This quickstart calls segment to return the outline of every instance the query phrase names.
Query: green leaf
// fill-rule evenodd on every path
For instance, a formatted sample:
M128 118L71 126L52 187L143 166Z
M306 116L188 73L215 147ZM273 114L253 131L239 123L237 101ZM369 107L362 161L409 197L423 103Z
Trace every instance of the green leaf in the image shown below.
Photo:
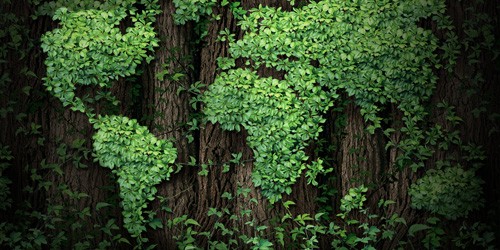
M106 207L112 206L111 204L104 202L98 202L96 205L96 211L99 211L101 208Z
M413 237L415 233L419 232L420 231L426 230L431 228L430 226L423 224L415 224L411 225L408 231L408 235Z
M150 227L154 229L163 228L163 226L162 222L159 218L155 218L153 219L148 223Z
M290 200L283 202L283 206L288 209L289 209L289 207L296 204L296 203Z
M192 219L187 219L184 223L184 225L189 226L187 225L191 225L200 226L200 225L196 220Z

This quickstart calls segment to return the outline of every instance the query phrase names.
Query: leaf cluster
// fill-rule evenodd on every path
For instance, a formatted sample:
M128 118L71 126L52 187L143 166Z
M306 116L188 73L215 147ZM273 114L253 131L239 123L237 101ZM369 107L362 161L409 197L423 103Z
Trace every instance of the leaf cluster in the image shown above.
M109 10L82 10L73 12L64 7L55 11L53 19L60 21L60 28L45 33L41 39L42 43L41 48L48 54L45 62L47 69L47 75L44 79L44 84L49 92L60 100L64 106L71 105L73 110L85 112L86 108L82 100L74 95L77 85L111 88L112 81L119 78L135 74L137 66L145 59L149 62L152 58L148 53L158 46L153 26L154 16L157 12L156 7L139 12L132 8L117 7ZM133 26L128 28L123 35L118 26L128 14L132 18Z
M155 185L168 178L173 170L170 165L175 161L177 152L170 141L159 140L135 120L120 116L100 116L94 119L95 114L85 106L84 101L75 95L77 85L94 86L109 89L117 78L134 75L137 67L144 58L148 62L154 58L149 54L158 43L153 26L154 17L159 11L159 6L156 0L141 0L141 4L145 5L145 9L139 11L134 5L137 1L112 1L104 3L96 1L87 1L79 5L69 4L73 11L63 6L54 11L53 19L60 21L61 27L42 35L42 48L47 54L46 64L47 68L47 75L44 79L46 88L51 94L61 100L64 106L70 105L73 110L87 113L97 132L93 135L94 143L95 159L104 167L110 168L118 177L122 202L125 228L135 237L141 239L140 234L146 230L143 209L147 207L147 202L154 199L156 191ZM120 24L128 15L133 24L123 32L119 29ZM47 6L59 6L67 1L59 1Z
M5 177L3 173L10 165L9 161L13 158L12 157L11 152L7 146L2 146L4 145L0 144L0 211L4 211L9 208L10 208L12 204L12 200L10 196L11 193L8 185L12 183L12 181L6 177Z
M483 181L477 177L474 170L466 170L460 166L456 166L443 169L435 170L428 170L425 176L421 178L410 187L409 191L412 201L412 207L419 209L423 209L443 216L449 219L454 220L461 217L466 217L471 211L476 210L483 206L484 202L482 198L482 190L481 185Z
M446 8L444 2L439 0L418 2L410 1L351 1L325 0L311 3L287 13L278 8L262 7L253 10L238 23L245 33L241 40L230 42L230 57L219 61L219 66L226 71L218 76L205 94L205 113L211 122L219 122L224 129L237 130L242 126L248 131L247 143L253 149L256 160L253 176L254 185L261 187L264 194L272 202L281 199L281 194L290 192L290 187L306 168L315 173L324 171L320 160L311 162L304 151L310 140L318 139L322 123L326 120L321 116L339 100L343 92L354 98L365 120L371 124L367 129L372 132L381 126L380 112L386 104L394 104L402 111L409 125L422 121L425 116L424 102L430 97L437 78L432 71L439 67L435 51L438 47L438 40L430 31L417 26L418 20L422 18L441 16ZM285 72L283 80L261 77L256 72L261 66ZM246 69L234 68L236 59L244 59Z
M176 10L174 14L174 20L176 24L182 25L189 21L199 22L201 17L206 16L210 16L212 13L212 8L216 6L218 0L173 0Z
M124 221L124 225L133 237L139 237L141 233L145 231L145 221L142 210L147 207L147 203L155 198L156 190L155 186L164 180L168 180L173 170L172 166L177 156L177 152L173 145L170 141L157 139L154 135L150 133L146 127L139 125L136 120L121 116L103 116L98 118L93 127L98 131L93 135L95 155L101 166L109 168L117 175L122 201Z

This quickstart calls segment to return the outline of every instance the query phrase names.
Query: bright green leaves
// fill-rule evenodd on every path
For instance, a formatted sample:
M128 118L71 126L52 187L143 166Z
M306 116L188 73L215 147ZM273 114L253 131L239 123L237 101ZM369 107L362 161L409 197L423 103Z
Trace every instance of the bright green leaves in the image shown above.
M444 216L449 219L455 219L461 217L466 217L471 211L479 209L484 203L481 197L483 192L481 186L483 181L476 176L474 170L464 170L461 166L451 167L440 170L429 170L424 177L420 178L417 182L413 184L409 190L409 193L412 199L412 207L419 209L424 209L437 214Z
M33 6L37 6L34 17L45 15L53 16L56 11L60 8L66 8L71 11L78 11L94 9L95 10L110 10L118 8L116 7L129 8L130 4L136 2L133 0L108 0L104 1L88 0L72 1L74 0L61 0L49 1L35 0L31 0Z
M59 8L54 13L53 20L60 20L60 28L46 33L42 38L42 48L48 55L45 63L47 67L47 76L44 80L47 90L66 106L70 105L73 110L84 112L89 116L97 132L93 137L94 141L93 145L96 159L104 167L110 168L117 175L122 203L125 228L135 237L142 240L140 236L146 229L146 222L142 210L147 207L147 202L154 199L156 192L155 186L164 180L168 180L173 170L171 166L178 154L170 141L157 139L147 128L138 124L136 120L120 116L100 116L95 120L92 110L85 105L84 101L74 94L78 85L110 88L117 78L129 76L136 73L136 67L145 59L148 63L153 57L148 55L158 43L152 23L160 8L155 0L141 0L146 9L140 11L132 5L137 1L120 1L97 2L93 5L87 2L79 6L70 6L79 10L70 11L66 8ZM134 24L123 33L118 26L128 14ZM97 95L96 99L111 96L108 91ZM58 1L54 6L65 1Z
M246 37L231 45L230 52L235 57L250 58L256 68L263 64L269 67L287 71L289 75L300 75L294 72L298 66L313 71L312 77L319 85L328 87L333 92L340 89L355 97L364 114L365 119L373 123L376 128L380 127L380 120L377 116L379 103L397 103L404 112L412 114L416 112L412 107L431 95L436 78L432 72L435 57L433 53L437 47L437 40L430 32L418 27L414 21L432 14L436 14L443 10L437 8L430 10L423 15L414 16L420 11L406 13L406 5L389 1L378 2L368 1L359 3L350 1L321 1L292 12L284 12L271 8L259 8L241 22L242 28L247 29ZM310 61L318 60L319 67L313 70ZM403 17L398 8L407 15Z
M341 199L341 203L340 210L343 212L349 212L356 209L362 209L364 203L367 199L364 193L368 192L368 188L367 188L362 185L362 186L354 188L349 189L349 192Z
M146 230L145 226L146 222L141 211L147 206L147 202L154 199L156 192L155 186L164 180L168 180L173 170L171 167L177 156L177 152L170 141L160 140L150 133L147 128L138 124L136 120L120 116L104 116L98 118L93 127L98 131L93 137L94 141L93 145L96 158L102 166L109 168L118 176L118 183L120 187L120 196L122 200L124 223L125 228L131 233L133 237L137 237Z
M219 61L219 66L228 72L221 73L205 94L205 113L211 122L219 122L224 129L237 130L242 126L248 131L247 143L253 149L256 160L253 176L254 184L261 187L264 194L272 202L278 200L282 193L289 193L292 185L305 169L312 184L318 172L325 171L320 164L321 160L310 163L304 151L310 140L317 139L324 121L322 115L343 92L355 99L365 120L371 125L367 128L372 133L381 127L382 118L378 115L384 105L395 104L403 113L408 124L422 121L426 114L422 104L431 96L437 77L432 73L438 60L434 52L438 47L438 40L432 33L417 26L417 22L422 18L442 15L446 7L441 0L416 2L412 1L351 1L325 0L311 3L302 8L287 12L275 8L263 7L251 10L249 15L243 17L239 24L246 33L241 40L230 42L230 57ZM254 72L262 66L286 72L283 80L260 77ZM232 69L235 60L241 58L246 64L246 69Z
M312 106L311 102L316 102L306 95L297 95L305 92L294 91L295 86L290 86L290 81L282 81L271 78L260 78L252 71L241 69L235 69L226 73L222 73L212 85L204 97L206 105L205 112L208 120L214 123L219 121L223 129L239 131L241 125L249 132L247 139L249 146L253 149L256 160L255 164L256 168L252 176L254 184L261 187L264 195L274 202L280 199L283 193L290 194L292 185L300 176L304 169L309 167L305 163L308 159L304 151L310 139L317 138L321 130L319 126L324 120L312 107L318 107L317 103ZM324 170L319 161L309 166L316 166L311 176L315 176ZM324 99L324 106L322 110L329 104Z
M144 59L149 62L152 58L147 53L157 46L157 41L153 27L150 21L156 12L156 8L152 8L139 13L132 8L128 11L134 21L133 27L128 27L124 35L118 27L121 20L127 16L127 8L118 7L109 10L85 10L72 12L65 8L58 9L54 14L53 19L60 21L61 27L52 31L45 33L42 38L42 48L48 56L45 62L47 69L47 75L44 79L46 88L51 94L60 99L64 106L70 105L73 110L84 112L88 111L82 99L74 95L77 85L91 85L109 88L115 79L135 74L137 65Z
M189 21L193 21L198 22L200 21L200 17L205 16L210 16L212 13L212 9L216 4L218 0L173 0L176 10L174 14L174 20L176 24L184 24Z

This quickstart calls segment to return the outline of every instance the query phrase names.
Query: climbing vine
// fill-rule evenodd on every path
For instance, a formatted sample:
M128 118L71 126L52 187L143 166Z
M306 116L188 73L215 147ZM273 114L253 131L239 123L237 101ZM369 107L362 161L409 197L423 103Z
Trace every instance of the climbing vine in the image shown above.
M198 22L200 21L200 17L206 16L210 16L212 13L212 8L216 6L218 0L192 0L188 1L180 0L174 0L173 2L176 7L176 10L174 14L174 19L176 24L184 24L189 21L193 21Z
M338 101L343 92L354 98L365 120L370 124L367 128L371 133L380 128L382 119L379 114L385 105L395 103L403 114L404 129L407 139L397 146L405 149L404 159L399 164L403 166L411 165L406 161L415 157L424 159L430 154L427 148L418 146L422 138L418 124L426 115L424 105L432 93L437 79L433 71L440 66L435 52L439 45L438 40L430 30L426 30L416 25L421 18L442 18L445 10L444 1L348 1L326 0L314 2L290 12L268 7L254 9L238 23L246 35L240 40L230 42L230 57L219 60L219 66L226 71L218 76L205 95L206 107L204 111L210 122L219 122L224 129L239 130L242 125L248 132L247 142L253 150L256 159L253 177L254 184L261 187L264 195L274 202L280 199L283 193L290 193L290 188L305 170L311 184L318 173L327 171L322 165L322 160L310 161L304 150L311 140L317 139L325 120L322 115ZM285 72L283 80L257 76L255 72L262 66ZM235 68L235 59L244 59L246 69Z
M234 17L238 19L242 18L247 12L241 6L240 1L234 1L224 0L220 1L214 0L174 0L173 2L176 10L173 16L175 23L181 25L185 24L186 22L193 21L200 24L204 24L203 19L210 18L217 20L221 19L220 15L216 15L213 10L217 5L223 7L228 5Z
M444 1L351 1L326 0L315 2L289 12L267 7L252 9L247 17L238 7L240 2L231 2L233 13L238 13L245 36L237 42L228 30L220 41L230 41L230 57L217 59L222 72L203 97L206 118L228 130L248 130L247 144L253 149L255 160L253 182L273 204L291 192L291 187L304 172L310 184L317 185L316 177L332 170L323 165L323 159L311 159L305 152L311 141L319 139L325 112L339 104L344 93L356 101L371 133L382 128L381 110L393 103L403 114L403 127L398 129L406 136L402 141L387 144L399 149L401 154L397 161L399 167L421 168L433 152L429 145L447 149L446 142L432 142L433 133L443 136L443 131L437 126L425 132L420 126L427 116L425 104L433 92L437 78L434 71L442 66L436 51L442 49L449 70L454 64L455 42L441 44L430 30L422 29L418 24L422 19L433 18L442 29L449 29L444 13ZM133 237L141 238L141 234L146 231L144 210L156 194L155 185L170 178L177 153L171 141L158 139L134 119L113 115L97 115L89 104L93 102L88 93L79 93L78 87L108 90L116 79L136 74L139 63L152 60L150 53L158 44L152 23L159 8L156 0L140 1L147 8L140 10L134 6L135 1L85 1L78 5L70 1L60 1L42 5L37 15L50 14L61 26L43 36L42 47L47 54L47 76L44 80L45 88L66 106L87 114L96 131L93 144L96 160L104 167L110 168L118 178L125 226ZM475 170L465 170L459 165L429 172L410 189L413 207L421 208L452 219L465 216L479 206L480 181L475 175ZM359 225L364 237L346 234L346 229L333 223L328 227L310 224L306 221L320 222L323 215L302 214L295 217L287 213L280 221L291 221L299 226L291 230L291 239L305 242L299 246L314 248L317 244L316 235L327 234L339 236L331 246L355 248L362 244L370 247L381 238L392 239L394 232L364 223ZM218 2L213 0L174 1L177 10L174 16L177 25L212 15L212 10ZM369 215L363 207L367 187L353 188L341 201L341 220L353 209ZM274 245L262 236L266 226L254 225L260 236L241 238L245 243L264 248ZM171 221L169 226L200 227L199 223L185 215ZM283 79L260 76L256 71L265 67L284 72ZM410 234L429 228L429 238L441 236L440 230L418 224L411 227ZM179 246L188 247L198 232L189 230L184 238L179 238ZM230 215L235 221L238 217L225 210L210 208L207 216ZM396 216L384 219L391 227L405 221ZM129 16L134 24L124 31L117 27ZM278 226L276 237L283 247L284 227ZM220 223L213 226L228 234L237 232ZM457 41L451 31L447 35L448 41ZM392 128L384 131L388 136L396 130ZM357 225L357 221L347 220L347 225ZM210 237L211 232L202 232L198 235ZM457 134L450 133L450 138L459 140ZM102 94L112 101L117 102L111 95ZM236 67L238 60L244 63L244 67ZM450 202L458 197L459 206ZM206 165L199 174L206 175ZM231 199L231 194L226 193L223 198ZM231 3L222 0L222 7ZM456 186L448 185L451 178ZM470 192L461 192L467 186ZM230 168L226 164L223 173Z
M104 167L111 168L118 178L125 227L138 241L139 245L147 240L140 236L146 229L143 211L147 206L147 202L155 198L156 190L154 186L164 180L168 180L173 168L171 167L177 156L176 150L171 142L157 139L146 127L139 125L136 120L121 116L97 116L88 104L93 102L88 94L81 98L76 95L78 86L90 86L104 88L104 94L99 94L114 102L118 102L107 92L115 80L135 74L138 66L144 60L149 63L153 58L148 52L152 52L154 47L159 46L153 26L155 16L159 11L159 6L156 0L144 0L139 2L145 6L145 10L139 10L134 5L137 1L118 1L113 5L97 2L84 4L83 6L68 5L72 8L82 7L83 10L70 10L64 6L53 11L53 19L60 21L60 27L45 34L42 38L42 48L48 56L45 62L47 69L47 75L44 79L45 88L65 106L70 106L72 110L85 113L96 130L93 146L96 159ZM127 15L132 20L133 26L127 28L123 34L119 27L120 23ZM49 5L42 5L45 9L39 9L39 14L52 13L51 7L67 2L63 1Z

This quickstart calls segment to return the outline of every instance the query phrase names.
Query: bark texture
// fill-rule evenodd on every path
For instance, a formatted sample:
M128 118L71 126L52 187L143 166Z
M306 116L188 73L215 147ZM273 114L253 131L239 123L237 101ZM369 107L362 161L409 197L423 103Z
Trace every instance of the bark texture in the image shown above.
M87 232L97 241L102 238L102 233L90 233L95 225L102 224L105 217L93 209L98 202L102 202L116 195L102 188L115 184L109 179L110 171L94 163L90 154L72 147L75 140L84 140L82 149L90 149L92 129L85 115L73 112L61 106L59 101L49 95L45 90L42 79L45 75L44 55L40 48L40 38L44 33L57 27L50 17L42 16L35 20L31 18L35 10L27 1L18 1L14 4L1 4L2 12L12 13L18 18L21 34L28 32L22 38L20 48L8 52L6 69L2 63L1 73L7 72L11 80L6 90L7 95L2 97L1 107L6 107L12 101L14 110L0 122L0 138L3 145L9 146L13 156L12 165L5 173L13 182L10 188L13 199L13 207L0 217L4 221L11 220L16 212L26 209L26 205L30 203L30 212L39 212L44 213L52 206L62 205L68 209L63 211L61 216L69 220L76 218L78 212L85 208L89 208L89 214L83 218L80 230ZM60 230L68 231L70 236L66 244L71 246L86 236L75 230L69 230L70 226L66 221L56 222ZM51 170L49 166L58 166L61 170L59 174ZM76 193L87 194L76 199L70 196ZM23 73L24 70L32 71L33 75ZM33 192L26 192L26 187L31 187ZM120 215L116 209L110 214ZM3 42L10 41L7 36ZM36 224L41 222L29 221Z
M246 144L246 132L223 132L217 124L202 124L197 131L189 131L186 123L202 108L202 104L196 104L196 111L190 103L191 93L179 89L187 89L198 81L209 86L218 74L217 59L228 55L228 44L217 40L219 33L225 29L235 32L240 39L242 35L228 6L213 10L222 19L208 23L206 36L198 44L195 24L176 25L173 20L174 6L172 0L160 1L163 12L157 18L156 27L160 40L160 47L156 49L154 62L143 66L144 74L134 82L122 80L113 89L113 93L122 101L120 112L138 119L159 137L172 139L178 151L178 172L172 175L170 180L158 185L158 195L165 198L163 202L156 200L149 207L166 224L169 219L185 215L201 224L197 231L210 231L211 240L226 239L220 230L214 228L215 223L222 223L228 227L238 228L241 233L250 237L258 235L257 229L246 222L254 220L255 224L272 226L271 220L286 213L281 205L271 206L254 186L251 179L253 154ZM23 59L16 51L11 51L7 59L9 63L0 65L2 72L8 72L12 81L0 103L4 107L11 101L16 101L15 109L0 122L0 137L2 144L10 146L14 159L6 174L13 182L11 189L15 206L5 215L0 215L0 219L7 220L26 200L34 204L33 210L45 210L50 203L72 206L77 211L89 206L91 213L82 229L73 233L68 244L72 245L82 238L81 231L92 230L92 226L105 223L107 218L121 218L119 208L110 209L106 215L94 209L98 202L117 200L117 188L109 171L92 162L92 155L81 161L87 167L61 157L64 150L67 154L82 156L82 152L69 146L77 139L85 139L84 147L90 149L93 130L86 117L62 107L45 92L41 78L45 75L44 56L39 47L40 35L58 26L47 17L31 20L33 8L24 0L14 4L2 6L2 11L12 12L23 18L34 46ZM322 135L335 149L331 152L319 154L334 166L335 181L322 179L322 183L336 188L338 193L328 201L337 209L340 198L351 188L363 185L371 188L366 206L373 207L372 213L382 212L389 215L395 213L405 218L408 224L424 222L429 214L411 209L411 201L407 191L410 185L423 175L423 171L413 172L409 169L399 170L393 166L400 151L384 148L388 140L398 141L401 135L396 134L389 138L378 132L372 135L365 131L366 124L353 100L349 100L342 111L330 112ZM488 157L479 173L485 181L484 188L487 206L472 216L470 220L494 220L500 226L499 216L488 217L488 211L500 211L500 185L497 181L500 171L498 120L490 114L500 113L500 99L494 96L500 92L498 65L491 63L491 55L484 55L481 64L474 66L468 65L464 56L460 57L453 76L438 71L440 78L430 105L445 101L456 107L457 114L464 120L459 127L463 142L482 145ZM293 193L283 199L297 202L291 211L294 215L306 213L315 215L319 210L317 199L321 192L301 178L293 187ZM160 249L176 249L176 236L183 234L184 226L147 231L145 235ZM448 13L456 26L460 39L466 35L460 28L466 20L473 18L466 10L468 2L463 1L448 1ZM54 182L49 188L27 194L21 189L33 184L31 170L36 170L45 179ZM244 0L241 5L247 10L261 4L292 9L287 0ZM227 216L219 218L207 214L210 208L227 209L237 215L248 209L252 211L250 216L234 221ZM399 240L406 240L408 227L400 225L395 233L395 240L379 243L380 249L393 249ZM499 15L496 0L491 0L477 6L479 10L495 17ZM86 192L90 196L74 200L56 188L64 184L73 191ZM242 152L242 165L230 164L230 170L224 174L222 165L232 160L232 154ZM47 163L60 164L63 174L59 175L42 168L42 158ZM386 210L374 209L381 198L398 202ZM248 196L240 195L231 200L220 197L226 192L236 195L241 188L249 188ZM426 164L432 168L436 162L455 152L439 152ZM21 128L29 129L31 123L40 125L40 135L18 132ZM448 124L443 113L433 113L429 119L440 124ZM281 78L283 73L270 69L261 69L258 74ZM484 83L473 84L470 78L477 72L483 72ZM386 108L396 122L402 115L393 107ZM198 175L202 164L209 164L207 177ZM26 66L38 77L30 77L19 72ZM271 240L275 235L270 226L262 233ZM206 237L198 237L199 245L206 248L208 243ZM473 111L483 105L487 109L476 117ZM498 20L493 21L495 36L499 38ZM185 76L177 80L167 76L182 72ZM22 90L26 86L31 86L31 95L25 95ZM196 166L188 166L191 156L197 160ZM322 249L329 249L328 239L323 239ZM477 89L478 93L466 96L466 90ZM165 71L169 72L162 80L157 77ZM30 41L25 39L23 46L27 49ZM41 137L47 138L42 145L38 144ZM139 89L138 98L130 93ZM314 146L310 146L309 154L313 156ZM68 145L65 150L61 149L61 142ZM191 132L194 142L187 141ZM127 249L128 245L112 246ZM26 117L18 117L19 113L26 113ZM105 236L97 234L95 241Z
M187 89L195 76L190 67L193 59L193 33L191 25L181 26L174 24L173 15L175 9L172 1L161 1L162 13L157 17L156 30L160 39L160 47L156 49L155 60L145 68L146 73L142 80L143 98L142 104L143 108L142 119L159 138L173 140L178 153L177 163L184 164L189 161L189 156L195 154L195 145L188 144L186 123L192 110L189 103L190 96L185 92L177 92L181 88ZM195 181L196 169L184 166L179 173L173 174L170 180L162 183L158 188L158 195L165 197L165 204L156 203L154 207L166 206L171 209L171 212L164 209L158 211L156 215L164 220L181 216L185 214L192 215L192 211L196 205L196 185ZM155 230L151 234L152 241L162 248L172 249L176 247L174 237L177 233L176 228L170 229L165 227L161 230ZM180 80L174 80L171 76L176 73L185 74ZM167 71L163 79L157 77Z

